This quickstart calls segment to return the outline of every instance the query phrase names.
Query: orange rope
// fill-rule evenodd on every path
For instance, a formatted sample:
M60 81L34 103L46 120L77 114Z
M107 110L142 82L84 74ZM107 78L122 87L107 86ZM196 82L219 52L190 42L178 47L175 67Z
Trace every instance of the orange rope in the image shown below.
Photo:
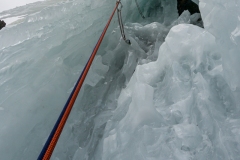
M83 75L78 84L76 90L75 90L73 95L68 106L67 107L66 111L63 116L52 139L49 146L48 146L47 150L44 155L43 160L49 160L51 156L59 138L66 122L71 111L75 101L82 86L93 61L96 54L99 48L104 37L112 19L117 8L119 4L119 1L117 1L116 5L109 20L104 29L102 34L99 39L93 52L86 66L86 68L83 73Z

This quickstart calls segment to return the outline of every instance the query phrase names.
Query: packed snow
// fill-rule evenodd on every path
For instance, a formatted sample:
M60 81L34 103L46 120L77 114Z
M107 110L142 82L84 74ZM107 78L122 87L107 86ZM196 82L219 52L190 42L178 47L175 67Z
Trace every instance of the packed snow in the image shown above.
M116 15L114 18L92 66L57 145L52 156L52 160L166 160L187 160L191 159L204 160L240 160L240 62L240 18L240 0L194 0L200 7L201 15L197 13L192 15L186 10L178 17L177 6L177 0L137 0L146 18L142 19L137 9L135 1L122 0L123 7L122 11L126 35L131 40L131 45L126 44L121 36ZM2 160L31 160L37 158L72 89L87 61L115 5L115 1L109 0L49 0L31 4L6 11L0 13L0 19L13 18L14 22L0 31L0 154Z

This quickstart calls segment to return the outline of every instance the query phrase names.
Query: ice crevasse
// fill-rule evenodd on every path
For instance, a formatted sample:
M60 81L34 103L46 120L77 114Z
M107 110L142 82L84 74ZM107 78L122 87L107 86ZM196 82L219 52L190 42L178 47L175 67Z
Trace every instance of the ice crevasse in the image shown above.
M120 37L119 29L115 20L112 25L109 32L91 69L83 89L80 94L53 154L52 159L89 159L120 160L124 159L148 160L172 159L181 160L196 159L227 160L240 160L240 102L239 98L240 74L239 30L240 0L198 0L204 27L196 26L198 14L191 15L186 10L179 18L176 9L177 1L173 0L139 0L139 4L147 18L143 21L136 9L134 1L123 1L126 34L133 44L129 47ZM88 57L95 37L100 34L104 24L102 19L107 20L107 13L115 6L106 0L101 2L94 1L84 2L80 1L59 1L54 5L42 9L34 14L28 8L20 14L29 14L19 23L1 31L0 50L1 55L0 72L1 101L0 116L0 152L4 159L35 159L44 143L77 77L83 68ZM20 12L16 9L11 12L19 16ZM13 32L20 36L10 36ZM84 52L79 58L79 51ZM85 38L79 41L80 36ZM89 16L94 19L89 21Z

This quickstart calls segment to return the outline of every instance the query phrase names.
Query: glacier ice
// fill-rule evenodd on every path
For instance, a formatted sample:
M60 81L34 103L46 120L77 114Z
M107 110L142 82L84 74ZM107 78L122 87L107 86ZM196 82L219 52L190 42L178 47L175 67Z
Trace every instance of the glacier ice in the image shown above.
M137 10L134 1L122 0L126 33L133 45L129 46L121 39L116 17L115 17L105 38L71 114L53 154L52 159L57 160L74 159L132 160L187 159L236 160L240 159L240 113L239 88L240 84L239 67L239 30L240 0L194 0L199 4L203 23L199 20L200 14L191 15L187 10L178 18L177 0L137 0L147 19L142 19ZM62 108L75 82L82 70L111 12L116 2L108 0L99 1L95 0L51 0L35 3L0 13L0 17L8 18L21 17L21 19L0 31L0 149L1 159L36 159Z

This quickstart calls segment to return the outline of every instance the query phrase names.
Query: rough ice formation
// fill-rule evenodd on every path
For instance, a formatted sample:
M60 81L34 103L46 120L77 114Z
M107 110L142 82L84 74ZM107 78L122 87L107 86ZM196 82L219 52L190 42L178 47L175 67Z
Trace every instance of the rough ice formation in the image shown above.
M118 100L118 107L114 112L113 116L107 123L102 141L103 151L103 159L200 159L208 159L221 160L230 159L239 159L240 145L240 132L239 82L239 57L238 30L239 2L233 1L200 1L201 11L206 30L195 26L184 24L178 25L172 28L160 48L157 61L137 66L133 76L125 89L123 89Z
M198 19L200 14L190 15L187 10L178 18L176 0L138 0L139 4L147 18L142 20L136 8L134 1L123 0L123 15L127 35L132 43L131 47L125 44L120 37L119 29L115 18L96 58L55 150L52 159L60 160L73 159L132 160L187 159L236 160L240 159L240 125L239 88L240 84L239 69L239 18L240 0L200 0L200 9L204 24L204 30ZM72 88L83 67L115 4L109 0L92 0L88 1L78 0L59 1L55 0L37 3L0 13L0 16L8 18L22 16L22 20L1 30L0 35L0 149L1 159L36 159Z
M221 54L216 51L217 46L214 38L211 34L200 28L192 25L181 24L171 29L164 43L160 48L159 52L158 61L146 64L137 66L136 70L128 85L121 93L118 102L118 107L114 112L113 117L108 121L103 138L103 159L203 159L239 159L239 133L236 133L239 127L239 109L234 98L234 94L223 77L223 68L221 65Z

